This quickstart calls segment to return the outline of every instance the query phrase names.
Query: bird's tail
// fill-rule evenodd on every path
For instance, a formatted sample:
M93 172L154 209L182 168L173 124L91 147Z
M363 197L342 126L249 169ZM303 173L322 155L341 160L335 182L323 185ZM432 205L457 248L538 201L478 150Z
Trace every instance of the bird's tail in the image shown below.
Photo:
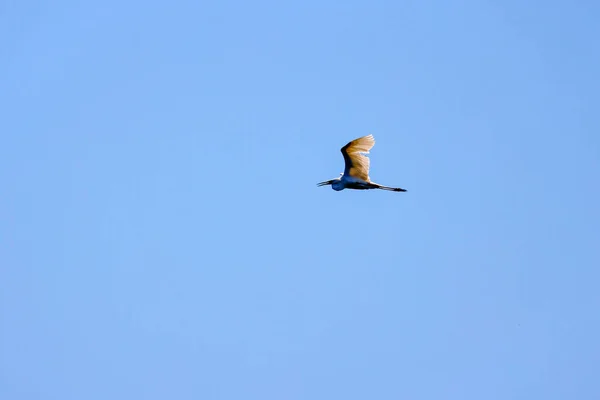
M390 191L399 192L405 192L408 190L401 188L396 188L384 186L382 185L378 185L378 189L386 190Z

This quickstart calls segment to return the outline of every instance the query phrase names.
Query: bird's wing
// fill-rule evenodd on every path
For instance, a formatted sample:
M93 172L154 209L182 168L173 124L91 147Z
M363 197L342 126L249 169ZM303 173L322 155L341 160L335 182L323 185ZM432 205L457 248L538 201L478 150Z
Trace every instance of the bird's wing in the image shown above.
M344 175L352 176L363 180L369 182L369 172L370 162L369 158L362 153L367 154L374 145L375 141L373 135L368 135L354 140L350 142L341 149L345 162L345 166Z

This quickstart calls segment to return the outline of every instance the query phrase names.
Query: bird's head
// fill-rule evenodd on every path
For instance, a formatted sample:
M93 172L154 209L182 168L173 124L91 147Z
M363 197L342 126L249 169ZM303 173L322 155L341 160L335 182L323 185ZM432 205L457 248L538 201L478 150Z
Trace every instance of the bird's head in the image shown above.
M316 185L319 186L331 185L336 182L340 181L340 178L336 178L331 180L321 182ZM341 173L340 176L342 175Z
M321 186L330 185L334 182L334 180L330 180L328 181L324 181L317 184L317 186Z

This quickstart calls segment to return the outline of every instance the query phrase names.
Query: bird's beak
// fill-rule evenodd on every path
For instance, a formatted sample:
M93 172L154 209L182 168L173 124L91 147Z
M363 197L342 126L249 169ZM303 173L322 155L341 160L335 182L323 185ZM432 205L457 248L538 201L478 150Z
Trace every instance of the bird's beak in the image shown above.
M326 181L318 183L317 186L331 185L333 182L333 180L328 180L330 181Z

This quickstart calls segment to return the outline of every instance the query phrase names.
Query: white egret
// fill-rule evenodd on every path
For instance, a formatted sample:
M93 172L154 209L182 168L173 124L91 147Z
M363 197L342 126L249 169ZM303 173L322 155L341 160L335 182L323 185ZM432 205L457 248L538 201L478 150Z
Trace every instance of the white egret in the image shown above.
M372 182L369 177L370 159L363 154L368 154L375 143L374 137L371 134L351 141L341 149L345 163L345 167L344 172L340 174L340 177L331 180L318 183L317 186L331 185L333 190L340 191L344 189L356 189L360 190L373 189L379 189L398 192L406 192L406 189L388 187Z

